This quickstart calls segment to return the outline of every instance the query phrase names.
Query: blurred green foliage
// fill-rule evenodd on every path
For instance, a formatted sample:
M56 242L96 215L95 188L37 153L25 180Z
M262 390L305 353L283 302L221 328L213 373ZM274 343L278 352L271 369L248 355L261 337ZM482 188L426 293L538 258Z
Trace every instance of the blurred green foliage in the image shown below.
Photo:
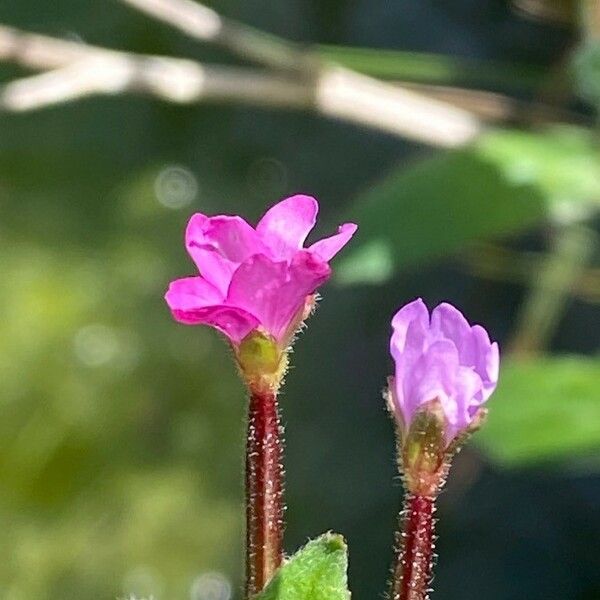
M597 141L588 129L568 127L491 132L471 149L430 155L400 141L307 116L210 106L174 107L146 98L101 98L28 115L0 115L0 502L1 548L0 597L10 600L75 600L135 595L164 600L226 600L239 595L242 566L242 469L244 394L224 342L212 331L173 324L161 296L169 280L195 271L181 244L184 226L191 211L238 213L252 221L278 197L301 191L319 196L324 223L356 218L362 228L348 251L334 265L344 286L326 286L322 304L297 345L282 402L288 440L288 551L330 528L341 531L351 544L350 586L357 598L376 597L385 586L400 492L394 485L393 434L379 394L391 367L386 349L390 314L417 294L432 302L451 300L508 346L524 293L539 282L533 269L522 288L509 282L494 284L467 275L452 258L456 252L472 252L472 242L491 239L522 249L546 250L558 227L581 218L597 229L594 213L600 194ZM597 598L592 556L597 472L598 431L598 358L577 356L577 352L598 352L598 304L579 302L570 310L549 351L569 350L570 358L538 357L529 362L507 361L488 424L456 462L453 488L442 498L441 555L436 593L439 600ZM5 23L60 36L80 35L91 42L140 51L231 60L211 49L203 49L122 7L62 0L60 5L23 0L2 9ZM360 8L336 2L317 20L324 3L282 2L276 12L272 5L229 1L218 6L257 25L321 27L328 35L334 14L361 30ZM521 89L545 79L547 64L499 72L495 84ZM455 8L430 4L418 23L427 41L442 38L433 16L456 28ZM373 50L368 55L392 76L409 68L396 57ZM511 15L501 37L515 43L535 34ZM565 43L556 30L539 34L549 52ZM467 10L461 23L478 41L481 26ZM486 66L493 38L473 45ZM408 67L424 76L429 55L416 58ZM372 20L390 4L365 3ZM460 80L461 61L451 61L453 71L438 76ZM12 80L19 70L3 66L2 81ZM451 43L470 38L450 28ZM494 6L486 31L497 28ZM510 62L515 49L504 50L501 62ZM574 482L569 465L582 465ZM469 68L462 72L464 81L477 75ZM492 68L477 80L485 83L494 73ZM556 485L544 483L549 469Z
M470 59L463 57L434 54L403 52L387 49L363 48L327 45L319 47L319 53L322 57L363 73L383 79L473 87L480 86L527 90L534 89L544 81L544 71L535 66L526 64L519 65Z
M574 58L574 64L575 74L578 92L582 98L594 105L600 110L600 41L597 39L584 42L577 52Z
M487 134L472 148L448 153L422 161L410 168L400 167L378 185L374 186L361 196L350 211L350 217L361 225L360 236L340 260L336 276L341 283L381 283L391 278L395 270L408 267L425 259L442 255L471 243L499 235L514 233L542 220L557 219L562 222L569 222L597 209L600 204L600 153L590 131L572 128L559 128L537 133L514 131L500 131Z
M593 454L597 449L600 436L600 360L572 357L562 358L546 358L521 362L506 361L503 366L501 381L490 408L490 417L476 439L494 459L508 466L523 465L541 461L545 462L559 459L566 460L583 453Z

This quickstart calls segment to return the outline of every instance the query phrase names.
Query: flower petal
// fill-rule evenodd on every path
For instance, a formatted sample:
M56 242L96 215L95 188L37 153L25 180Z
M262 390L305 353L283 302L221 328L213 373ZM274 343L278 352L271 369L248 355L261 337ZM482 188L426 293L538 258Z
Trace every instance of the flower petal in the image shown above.
M412 418L417 410L426 403L435 399L439 399L447 418L455 418L456 408L450 399L454 396L454 385L456 373L459 366L457 349L450 340L439 340L433 344L410 364L402 361L396 363L397 394L401 403L401 409L406 423L410 423Z
M167 303L172 310L186 310L223 303L224 297L214 285L202 277L197 276L178 279L170 283L169 288L165 296Z
M257 316L265 330L281 343L299 310L303 309L306 297L314 292L317 287L329 277L330 271L328 265L317 259L307 251L297 252L290 265L285 261L275 262L263 255L254 256L240 266L233 276L227 299L228 304L237 306Z
M481 379L477 373L470 367L460 366L456 371L455 376L453 397L444 410L448 420L448 425L446 431L446 439L448 443L460 432L468 428L477 409L483 402L476 399L481 396L483 385ZM454 410L449 409L454 406Z
M346 223L338 227L338 233L334 235L316 242L309 247L309 250L320 257L324 261L328 262L334 256L345 246L352 237L358 228L356 224L352 223Z
M495 389L498 377L499 361L498 343L491 343L486 330L479 325L471 326L459 310L447 303L442 303L432 311L431 327L435 337L441 336L453 341L458 348L461 365L471 367L478 375L483 383L483 388L475 398L481 402L485 401Z
M314 294L317 288L329 279L331 270L328 264L318 259L311 253L307 251L301 251L294 256L289 269L288 280L280 291L279 300L281 304L274 306L273 322L279 331L278 338L287 332L291 335L295 332L289 330L290 326L295 319L298 313L304 310L306 298ZM302 301L297 301L302 296Z
M243 338L247 336L250 332L258 327L259 321L252 315L238 308L224 305L218 305L195 310L181 311L176 310L172 311L174 318L178 321L185 324L201 324L213 327L228 337L233 344L239 344Z
M213 285L201 277L191 277L177 280L171 283L165 297L175 320L185 324L204 324L214 327L226 335L233 343L237 343L251 331L258 326L258 319L246 311L238 308L224 305L222 295Z
M461 364L472 364L472 339L471 327L462 313L453 306L448 303L441 303L432 311L431 318L431 329L435 336L452 340L458 349L461 359Z
M314 198L304 195L296 195L283 200L268 210L259 222L255 230L270 249L274 258L291 258L294 252L301 248L308 234L314 227L318 210L318 203Z
M225 259L237 263L242 263L248 256L266 251L265 246L255 230L242 218L238 216L221 215L212 217L207 217L197 212L190 220L186 234L186 242L189 247L197 246L201 247L207 245L218 251Z
M253 228L241 217L224 215L212 217L207 217L199 212L191 217L186 230L186 248L203 276L212 283L225 295L233 273L239 265L250 256L254 254L267 251L265 246Z
M472 326L472 333L473 345L475 349L475 358L473 367L480 377L483 383L483 388L481 398L481 402L486 401L495 389L497 384L499 372L499 348L496 342L491 343L486 330L478 325Z
M396 312L392 320L393 335L391 336L390 348L392 355L396 360L402 354L405 348L408 330L410 325L414 322L420 327L417 328L424 332L429 328L429 313L425 304L420 297L406 305Z

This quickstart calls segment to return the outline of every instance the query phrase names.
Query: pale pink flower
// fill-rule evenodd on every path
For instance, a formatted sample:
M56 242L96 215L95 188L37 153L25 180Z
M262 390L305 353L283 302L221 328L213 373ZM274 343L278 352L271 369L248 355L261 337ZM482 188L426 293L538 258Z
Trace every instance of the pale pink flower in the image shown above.
M496 342L492 343L485 329L479 325L471 326L459 310L447 303L442 303L433 310L430 317L427 307L420 298L399 309L392 321L393 332L390 344L391 353L395 362L395 375L390 384L392 410L399 420L403 431L408 430L414 417L418 411L434 401L443 413L445 441L449 443L460 433L467 431L477 417L480 408L493 392L497 384L499 367L499 350Z
M282 201L270 208L254 228L239 216L220 215L211 217L198 213L192 216L188 224L185 237L186 248L199 270L201 275L176 280L171 283L165 297L175 319L185 324L205 324L213 327L225 334L236 347L249 333L256 330L271 337L281 346L286 346L313 301L316 289L328 279L331 273L328 262L350 239L356 230L356 225L349 223L340 226L336 234L304 248L304 241L315 224L319 205L313 197L296 195Z

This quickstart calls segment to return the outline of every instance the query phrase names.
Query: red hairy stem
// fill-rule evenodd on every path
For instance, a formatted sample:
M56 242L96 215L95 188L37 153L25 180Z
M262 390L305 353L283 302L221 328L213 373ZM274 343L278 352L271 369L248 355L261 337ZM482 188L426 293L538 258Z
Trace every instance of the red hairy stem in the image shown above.
M424 496L408 493L405 500L404 509L401 515L400 529L396 536L396 560L393 570L393 576L390 596L391 600L427 600L432 571L434 544L434 524L435 496Z
M283 560L284 505L283 501L282 428L280 424L276 392L270 390L266 391L251 391L249 404L246 457L246 599L250 598L263 589Z

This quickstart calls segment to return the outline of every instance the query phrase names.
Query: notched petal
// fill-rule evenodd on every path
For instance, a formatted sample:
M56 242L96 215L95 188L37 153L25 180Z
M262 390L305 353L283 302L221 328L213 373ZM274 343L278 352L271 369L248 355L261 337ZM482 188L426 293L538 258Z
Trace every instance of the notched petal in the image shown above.
M309 248L311 252L318 255L320 259L327 262L333 258L350 240L358 228L356 224L352 223L346 223L338 227L338 232L332 236L320 240L311 245Z
M417 322L424 331L429 327L429 315L427 307L421 298L417 299L409 303L396 312L392 320L393 333L390 344L391 352L394 358L403 352L405 346L408 329L413 322Z
M256 228L257 233L272 252L274 258L291 258L294 252L302 247L306 238L315 225L318 208L318 203L314 198L304 195L296 195L283 200L268 210L259 222Z

